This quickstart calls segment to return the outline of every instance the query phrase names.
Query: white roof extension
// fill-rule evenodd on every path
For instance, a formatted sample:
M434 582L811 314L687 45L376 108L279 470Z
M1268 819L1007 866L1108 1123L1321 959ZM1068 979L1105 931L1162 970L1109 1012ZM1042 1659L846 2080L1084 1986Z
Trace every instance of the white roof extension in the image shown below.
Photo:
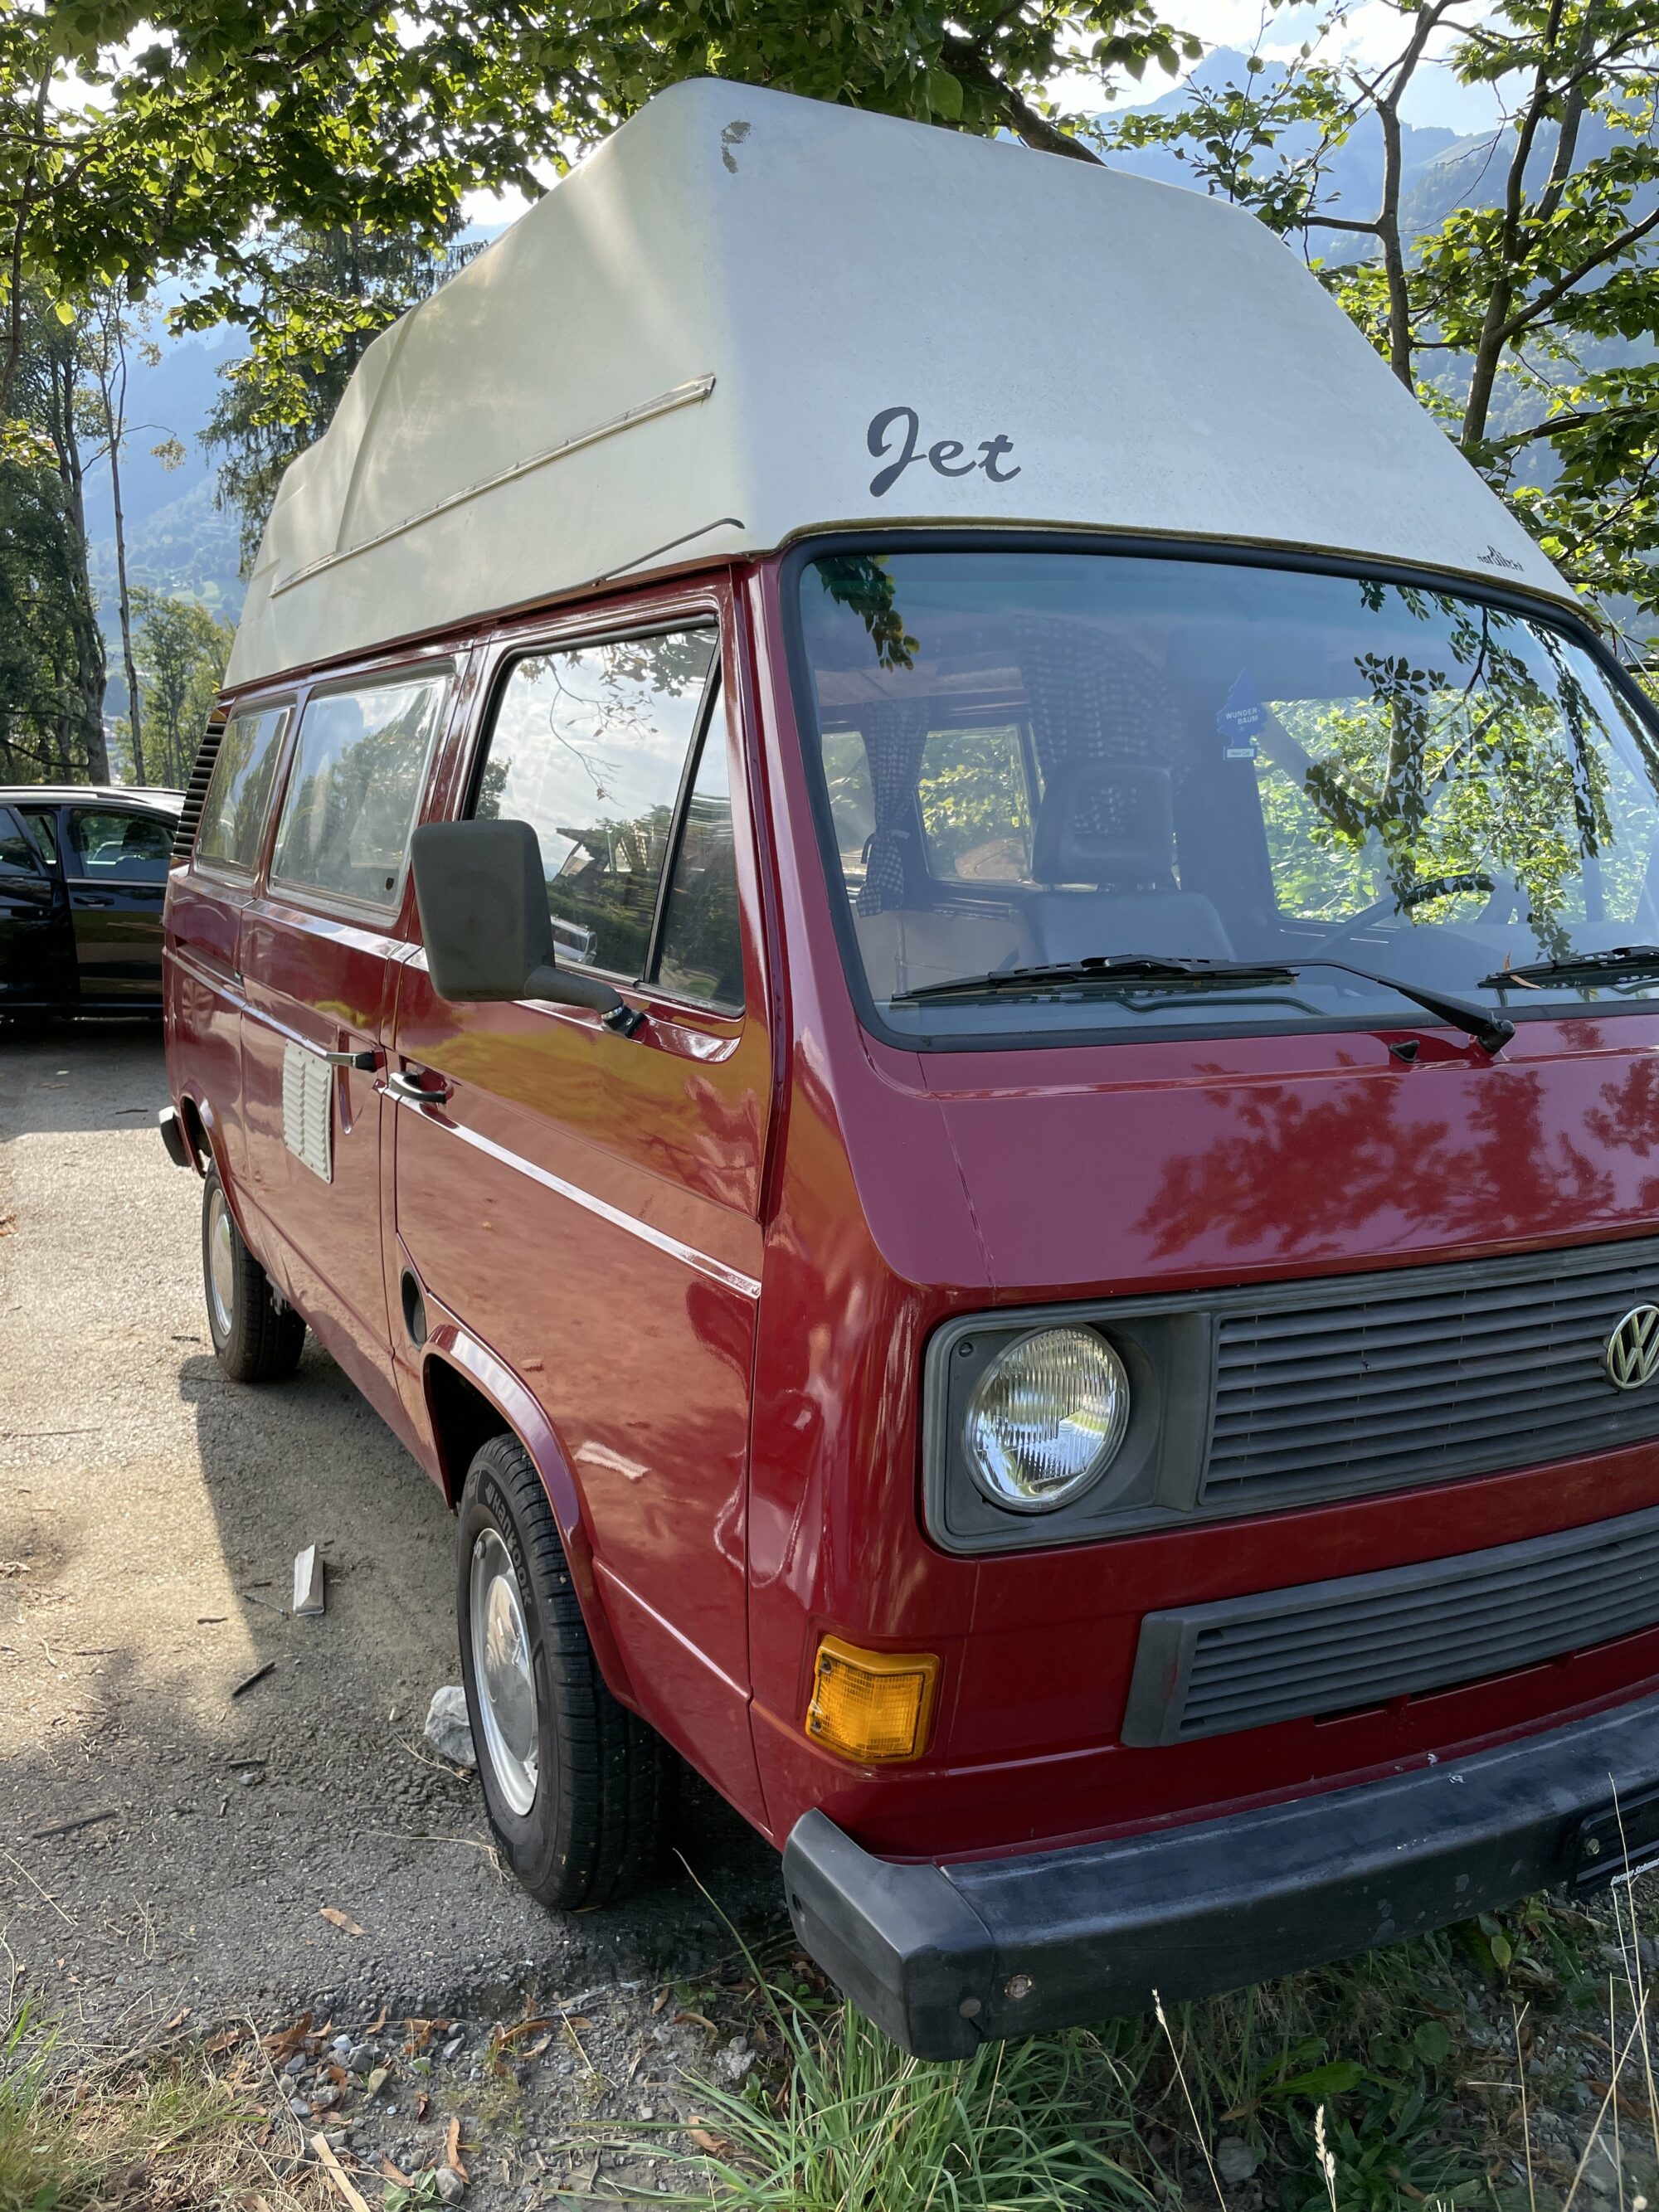
M817 526L901 524L1083 526L1380 556L1572 596L1549 562L1291 252L1249 216L1192 192L1008 144L710 80L656 98L477 258L369 348L325 436L288 471L264 540L228 672L233 686L613 577L769 548Z

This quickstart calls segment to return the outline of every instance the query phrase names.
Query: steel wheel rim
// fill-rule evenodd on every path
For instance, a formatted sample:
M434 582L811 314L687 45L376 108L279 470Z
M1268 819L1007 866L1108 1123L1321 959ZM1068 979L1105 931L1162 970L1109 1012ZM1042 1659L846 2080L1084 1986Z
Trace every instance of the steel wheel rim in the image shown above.
M234 1322L234 1224L222 1190L216 1189L210 1200L208 1240L208 1288L211 1315L217 1335L222 1340L229 1338Z
M470 1618L475 1692L484 1750L501 1794L514 1815L526 1816L535 1801L538 1778L538 1711L522 1595L510 1554L500 1534L492 1528L481 1533L475 1541L470 1571Z

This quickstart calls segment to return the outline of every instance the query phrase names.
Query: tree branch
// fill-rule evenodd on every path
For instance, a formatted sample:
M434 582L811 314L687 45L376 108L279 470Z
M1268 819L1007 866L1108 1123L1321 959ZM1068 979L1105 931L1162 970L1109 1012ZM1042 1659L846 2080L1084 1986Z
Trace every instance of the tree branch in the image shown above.
M1617 258L1659 228L1659 205L1646 216L1625 230L1619 237L1585 258L1578 266L1510 318L1497 334L1504 343L1576 289L1584 277L1608 261Z
M1031 148L1102 167L1100 156L1046 118L999 74L990 56L980 44L948 32L942 43L941 57L951 74L990 96L994 105L1023 142Z

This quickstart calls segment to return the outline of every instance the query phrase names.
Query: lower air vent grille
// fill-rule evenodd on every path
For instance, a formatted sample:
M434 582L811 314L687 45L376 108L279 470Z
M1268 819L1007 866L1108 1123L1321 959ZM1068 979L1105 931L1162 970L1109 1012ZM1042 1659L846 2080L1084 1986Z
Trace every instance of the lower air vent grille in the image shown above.
M1659 1243L1647 1239L1304 1285L1269 1297L1243 1300L1219 1313L1213 1427L1200 1501L1204 1510L1250 1512L1544 1462L1659 1437L1659 1388L1616 1391L1604 1367L1607 1336L1627 1311L1659 1296Z
M209 724L201 740L185 789L182 808L175 828L171 855L173 866L187 865L193 854L195 840L219 746L227 726L222 721Z
M1158 1746L1359 1708L1508 1672L1659 1625L1659 1507L1555 1535L1401 1568L1150 1614L1144 1619L1121 1739L1127 1744Z

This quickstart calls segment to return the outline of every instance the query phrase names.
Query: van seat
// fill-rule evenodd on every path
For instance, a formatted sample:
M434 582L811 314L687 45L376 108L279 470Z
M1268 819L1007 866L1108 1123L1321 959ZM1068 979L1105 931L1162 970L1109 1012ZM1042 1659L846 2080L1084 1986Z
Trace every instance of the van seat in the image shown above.
M1110 758L1073 760L1057 771L1043 796L1034 834L1033 873L1046 888L1028 902L1042 960L1054 963L1121 953L1230 957L1233 950L1218 913L1208 897L1177 886L1172 785L1169 769L1152 763Z

